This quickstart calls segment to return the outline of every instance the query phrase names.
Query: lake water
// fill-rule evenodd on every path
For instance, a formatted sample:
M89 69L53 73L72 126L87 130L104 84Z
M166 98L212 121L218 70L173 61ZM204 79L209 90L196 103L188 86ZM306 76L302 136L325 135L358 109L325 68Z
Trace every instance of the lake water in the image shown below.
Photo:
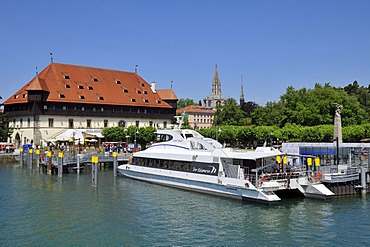
M370 195L363 197L358 196L335 198L328 202L309 199L286 199L278 205L270 206L243 202L236 200L207 195L154 185L121 177L114 177L110 169L99 171L98 188L91 187L91 174L64 174L63 178L53 175L47 175L37 170L15 164L3 165L0 168L0 246L174 246L368 246L370 242Z

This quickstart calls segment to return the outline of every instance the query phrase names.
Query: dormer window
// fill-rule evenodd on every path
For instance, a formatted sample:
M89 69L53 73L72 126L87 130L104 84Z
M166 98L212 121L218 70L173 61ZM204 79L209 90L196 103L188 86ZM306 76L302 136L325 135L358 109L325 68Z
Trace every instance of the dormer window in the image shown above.
M100 99L98 100L104 100L104 97L102 96L97 97Z
M149 103L149 100L145 99L144 100L145 103Z
M72 87L68 84L66 84L65 86L66 88L70 88Z
M14 95L14 99L17 99L19 95Z
M23 94L22 97L25 98L26 98L27 94Z
M64 79L69 79L71 78L67 75L64 75Z
M65 98L65 95L63 94L59 94L60 99L61 98Z
M132 102L136 102L136 99L132 98L131 100Z
M144 87L146 85L143 83L141 83L141 86Z
M148 94L148 92L146 91L142 91L145 93L143 94Z
M98 80L95 76L93 79L94 82L98 82Z
M140 92L138 89L137 94L141 94L141 90Z
M80 94L80 99L85 99L85 96L81 95Z
M78 89L83 89L85 88L81 85L78 85Z
M121 81L120 80L116 80L116 84L121 84Z
M93 87L92 86L88 86L88 90L93 90Z
M161 101L159 100L156 101L158 102L156 103L161 104Z
M128 93L129 91L126 89L123 90L124 93Z

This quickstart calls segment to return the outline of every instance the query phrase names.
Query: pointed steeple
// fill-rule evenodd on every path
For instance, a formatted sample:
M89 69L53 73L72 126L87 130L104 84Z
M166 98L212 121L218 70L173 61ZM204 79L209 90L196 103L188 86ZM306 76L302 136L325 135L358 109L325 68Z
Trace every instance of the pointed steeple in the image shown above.
M242 106L245 102L244 96L243 83L243 75L241 75L241 86L240 101L240 106Z
M222 98L221 85L221 84L218 73L218 68L216 63L215 69L214 76L212 83L212 90L211 97L218 98Z

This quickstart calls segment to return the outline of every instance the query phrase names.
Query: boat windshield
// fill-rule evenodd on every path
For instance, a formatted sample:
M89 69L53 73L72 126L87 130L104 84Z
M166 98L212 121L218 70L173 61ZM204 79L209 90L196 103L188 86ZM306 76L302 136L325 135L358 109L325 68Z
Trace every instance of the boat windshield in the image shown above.
M154 143L163 142L169 141L173 139L173 136L168 134L157 134L156 138L154 142Z

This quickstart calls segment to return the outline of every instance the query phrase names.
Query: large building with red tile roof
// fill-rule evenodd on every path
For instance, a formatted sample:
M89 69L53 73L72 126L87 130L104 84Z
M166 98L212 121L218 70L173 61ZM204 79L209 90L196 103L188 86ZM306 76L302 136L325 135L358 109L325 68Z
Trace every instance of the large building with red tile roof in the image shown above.
M150 85L136 73L56 63L52 63L4 102L4 111L11 120L10 124L14 131L11 140L19 145L33 141L36 145L42 140L47 140L68 129L100 129L117 126L126 127L133 125L140 127L152 126L158 128L170 128L175 116L177 98L172 90L164 90L163 99L161 90L155 90L155 84Z
M199 129L212 127L214 116L216 112L214 109L202 106L196 105L191 105L177 110L177 115L182 115L186 114L188 118L189 126L190 126L196 130Z

